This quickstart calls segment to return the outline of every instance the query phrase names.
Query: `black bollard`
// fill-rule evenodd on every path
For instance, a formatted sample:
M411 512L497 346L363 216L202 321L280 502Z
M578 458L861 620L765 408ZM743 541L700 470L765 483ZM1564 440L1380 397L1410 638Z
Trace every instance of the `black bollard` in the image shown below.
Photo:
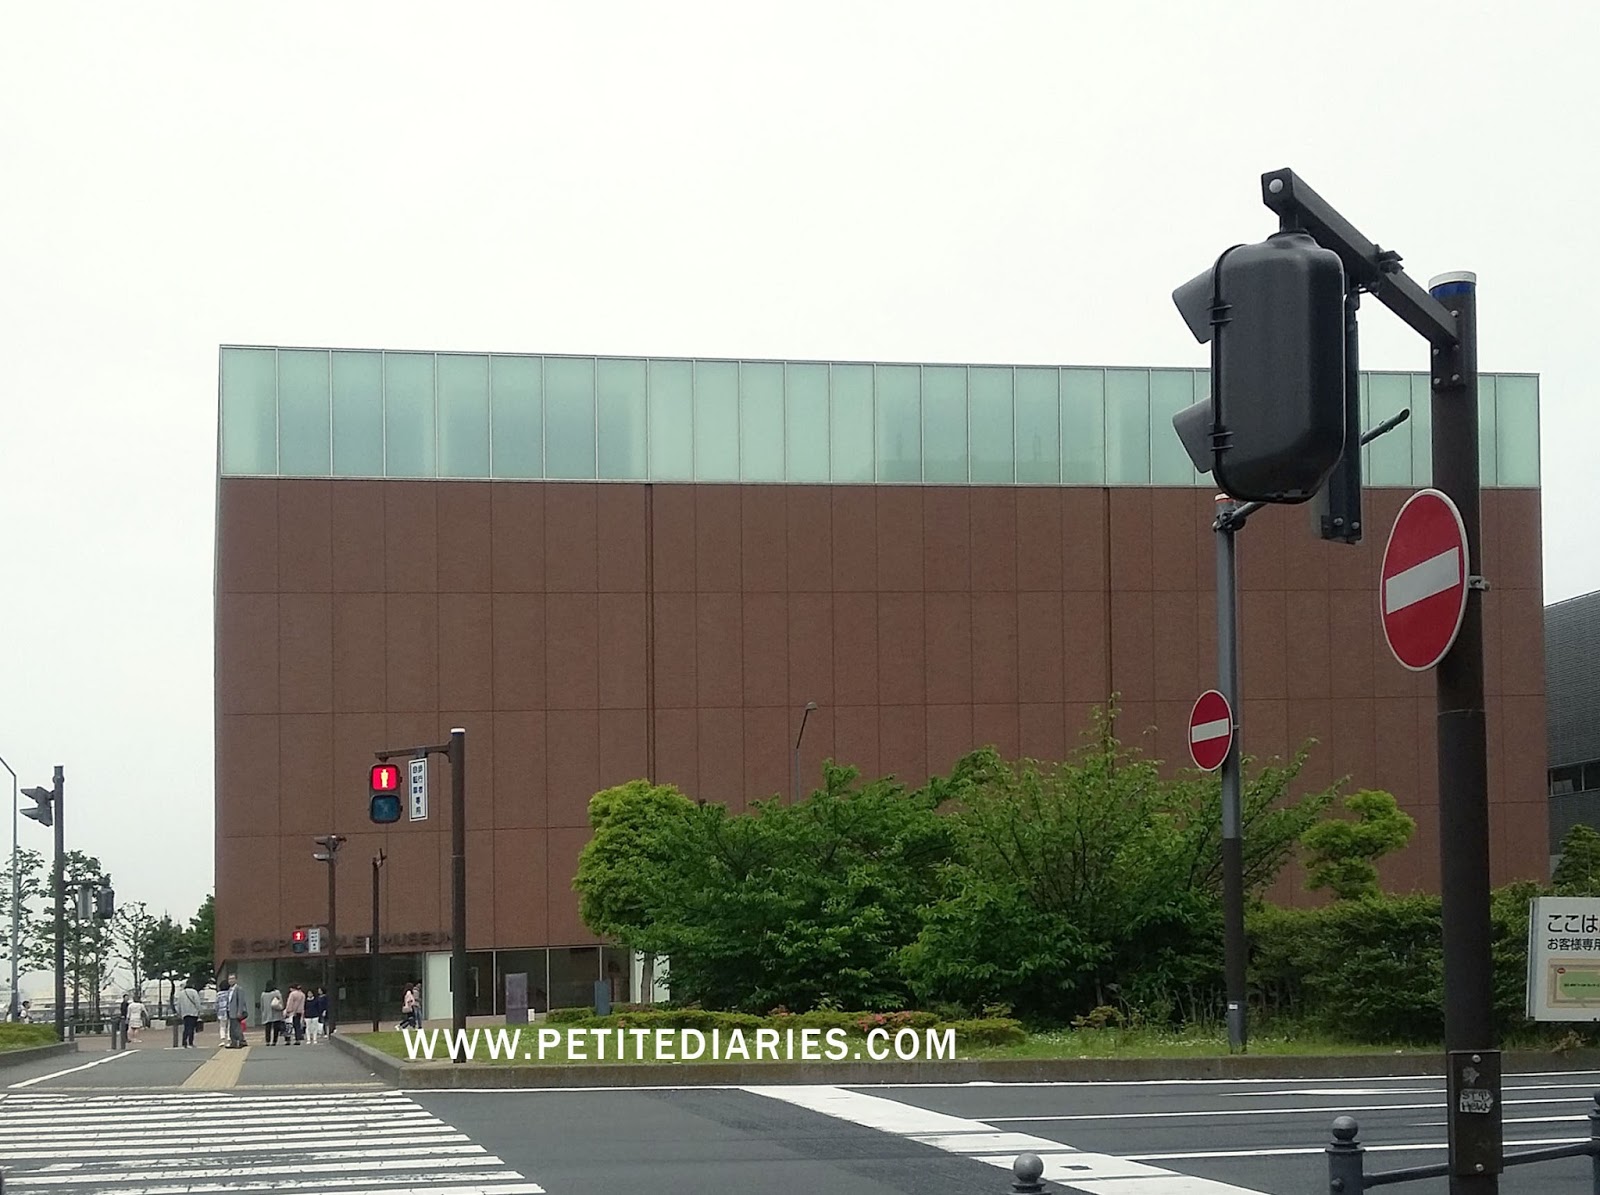
M1590 1132L1592 1179L1592 1188L1595 1195L1600 1195L1600 1090L1592 1095L1595 1106L1588 1114Z
M1329 1189L1330 1195L1358 1195L1365 1190L1363 1150L1357 1139L1358 1127L1356 1120L1348 1116L1339 1116L1333 1121L1332 1130L1333 1141L1325 1148L1328 1159Z
M1047 1190L1040 1180L1044 1169L1044 1164L1038 1155L1033 1153L1023 1153L1016 1158L1013 1165L1014 1180L1011 1191L1025 1195L1039 1195Z

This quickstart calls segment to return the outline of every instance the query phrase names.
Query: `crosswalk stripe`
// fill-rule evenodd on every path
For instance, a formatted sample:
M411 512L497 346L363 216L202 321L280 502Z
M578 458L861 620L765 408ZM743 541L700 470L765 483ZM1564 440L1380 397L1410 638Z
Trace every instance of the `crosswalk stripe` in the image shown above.
M164 1095L140 1092L86 1098L76 1093L7 1093L0 1116L0 1175L6 1189L45 1195L224 1195L237 1192L333 1192L351 1195L543 1195L543 1188L400 1093L323 1094L313 1099L289 1094L249 1096L191 1090Z

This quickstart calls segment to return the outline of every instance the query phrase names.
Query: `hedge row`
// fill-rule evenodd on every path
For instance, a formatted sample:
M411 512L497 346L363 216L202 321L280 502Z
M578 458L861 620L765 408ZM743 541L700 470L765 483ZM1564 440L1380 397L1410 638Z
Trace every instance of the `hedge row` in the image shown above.
M955 1030L957 1044L1001 1045L1024 1041L1028 1035L1019 1021L1007 1018L945 1020L930 1012L908 1011L890 1013L823 1011L761 1015L690 1008L671 1009L649 1008L616 1012L606 1016L596 1016L588 1008L562 1008L549 1011L548 1024L590 1028L691 1029L728 1032L737 1029L748 1034L759 1029L794 1030L810 1029L827 1030L840 1029L852 1036L862 1036L874 1029L882 1029L892 1034L902 1029L923 1030Z
M0 1049L4 1049L53 1044L56 1040L54 1025L11 1022L0 1023Z

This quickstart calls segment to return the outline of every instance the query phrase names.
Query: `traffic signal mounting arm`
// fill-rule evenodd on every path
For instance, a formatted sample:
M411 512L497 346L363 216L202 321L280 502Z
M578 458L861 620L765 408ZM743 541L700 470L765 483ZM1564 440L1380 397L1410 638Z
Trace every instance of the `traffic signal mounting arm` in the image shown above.
M1279 215L1283 227L1304 229L1323 247L1338 253L1347 274L1432 344L1443 348L1458 343L1457 323L1448 310L1403 271L1399 253L1383 250L1360 232L1288 168L1262 175L1263 204Z

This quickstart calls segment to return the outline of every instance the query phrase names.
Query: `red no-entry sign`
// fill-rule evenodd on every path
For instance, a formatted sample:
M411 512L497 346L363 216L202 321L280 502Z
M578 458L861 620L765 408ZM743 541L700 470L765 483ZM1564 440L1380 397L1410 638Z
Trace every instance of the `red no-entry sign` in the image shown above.
M1220 767L1228 755L1233 736L1233 718L1230 706L1223 694L1215 690L1208 690L1199 697L1192 709L1189 721L1189 745L1192 758L1197 767L1206 771L1213 771Z
M1414 494L1399 511L1385 550L1380 573L1380 609L1385 637L1392 654L1407 669L1420 672L1435 667L1453 645L1464 618L1468 592L1468 554L1465 528L1456 504L1442 492L1426 488Z

